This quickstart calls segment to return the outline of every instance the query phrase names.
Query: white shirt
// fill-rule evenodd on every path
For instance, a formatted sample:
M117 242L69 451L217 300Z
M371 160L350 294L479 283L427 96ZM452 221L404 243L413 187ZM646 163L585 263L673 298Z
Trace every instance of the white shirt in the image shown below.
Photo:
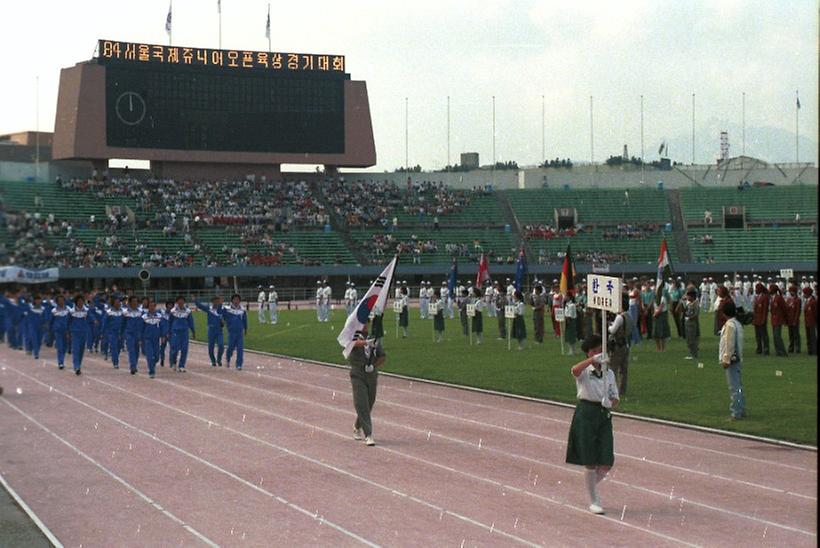
M323 293L326 299L329 301L332 295L332 290L330 286L329 285L324 288L323 289Z
M576 306L573 302L568 302L565 306L565 317L568 318L575 318L577 317L577 313Z
M603 400L605 393L604 389L605 381L603 375L599 378L592 373L596 371L593 365L588 365L579 376L575 378L577 390L577 399L599 403ZM619 399L619 394L614 373L611 369L607 369L606 376L607 380L606 384L608 389L610 399Z
M257 300L259 304L264 303L266 300L266 294L264 291L260 291L258 295L258 299Z
M719 346L719 363L724 364L729 364L732 354L737 351L738 360L742 362L743 356L743 329L737 318L729 318L721 328ZM735 338L738 341L735 343Z
M513 297L515 290L515 286L511 284L507 286L507 296L509 297Z
M268 301L272 303L276 303L278 300L278 295L276 291L269 291L268 296Z

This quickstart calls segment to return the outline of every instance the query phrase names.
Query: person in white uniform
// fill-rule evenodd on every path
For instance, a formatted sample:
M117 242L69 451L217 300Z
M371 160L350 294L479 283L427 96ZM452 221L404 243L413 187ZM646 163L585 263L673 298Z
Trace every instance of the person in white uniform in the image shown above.
M329 322L331 318L332 304L332 289L330 285L324 280L322 286L323 294L323 306L324 304L323 321L325 322Z
M316 304L317 317L317 321L321 322L325 320L323 320L323 305L324 293L321 280L317 280L316 284L317 286L315 298Z
M268 291L267 299L268 303L269 317L269 323L275 325L278 321L278 295L275 290L275 286L270 285Z
M428 307L429 301L428 290L425 281L421 281L419 291L420 313L420 319L427 319L428 315Z
M267 297L266 293L261 285L258 286L259 291L257 299L258 307L258 319L259 323L265 323L266 321Z
M489 280L486 282L487 286L484 293L484 301L486 305L487 316L491 318L496 318L495 297L495 290L493 284Z

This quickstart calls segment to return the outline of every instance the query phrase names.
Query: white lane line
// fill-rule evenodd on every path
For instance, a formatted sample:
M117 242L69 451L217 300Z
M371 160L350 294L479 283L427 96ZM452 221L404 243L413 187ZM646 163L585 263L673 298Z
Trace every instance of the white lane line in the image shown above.
M816 451L816 447L736 432L722 430L698 425L686 424L668 420L617 412L613 414L628 419L657 425L666 430L687 430L712 434L720 436L794 449ZM473 393L488 395L506 399L573 409L575 404L508 393L445 382L386 372L381 374L387 377L430 386L435 386ZM726 457L735 458L817 474L817 469L808 468L694 445L624 432L624 436L668 444L688 449L714 453ZM347 369L344 365L283 355L246 348L247 353L273 358L279 358L292 361L301 366L315 366ZM569 421L509 409L428 394L422 394L430 397L485 407L498 411L513 413L548 421L569 424ZM410 390L392 387L391 389L417 394Z
M670 498L669 494L620 480L612 479L607 480L614 484L633 489L666 499L680 501L712 511L718 511L729 515L759 522L763 524L815 536L815 533L742 513L679 496ZM298 401L314 407L320 407L340 413L346 414L350 413L335 407L293 396L280 395L275 392L227 380L219 379L206 375L196 373L194 374L208 379L273 396L290 401ZM582 474L579 470L567 466L559 465L490 447L484 446L485 449L512 458L534 463L574 474ZM416 428L389 420L382 420L382 422L422 434L426 434L474 448L476 443ZM184 390L188 390L201 395L205 395L218 399L224 399L209 393L179 385L175 385ZM804 496L771 488L770 489L780 494L792 494L796 496ZM224 400L237 405L244 406L246 405L230 400ZM262 412L264 411L251 406L246 407ZM281 417L277 413L272 413L273 416ZM727 479L719 476L714 476L718 478Z
M119 483L129 491L150 505L208 546L214 548L218 548L219 545L194 528L189 525L138 489L74 445L54 432L21 409L4 398L3 402L32 423L72 450L81 457L88 461Z
M308 327L307 323L299 326L288 328L261 336L265 339L272 337L285 333L301 329Z
M63 548L62 544L50 530L9 484L0 473L0 484L23 510L45 536L54 548Z
M507 538L528 546L536 547L540 545L501 530L458 513L449 510L409 494L377 482L301 453L289 449L206 418L137 393L126 390L118 386L95 378L91 379L96 382L125 393L130 396L139 398L202 422L211 426L215 426L255 442L277 450L283 453L335 472L364 483L419 504L437 512L448 515L492 533L496 533ZM159 380L162 383L177 387L179 386L166 380ZM308 427L307 423L302 423L303 426ZM339 436L347 440L346 436Z
M257 485L246 480L229 471L152 434L77 398L61 390L50 386L36 378L29 375L13 367L9 367L9 369L47 388L125 427L141 434L149 438L237 481L248 487L273 499L321 524L325 524L364 545L377 548L378 545L335 523L318 516L304 508L262 488ZM86 377L92 380L97 380L92 377Z
M660 439L622 431L623 436L667 444L692 450L698 450L720 455L724 457L736 458L773 466L782 467L816 474L818 470L764 459L668 440ZM386 376L428 386L440 386L447 388L488 394L496 397L536 403L540 405L549 404L567 408L574 409L574 405L567 403L500 393L479 389L424 379L417 379L392 373L382 373ZM431 394L391 386L389 389L456 403L472 405L477 407L519 415L539 420L569 425L570 421L506 408L502 406L496 406ZM317 365L321 367L346 368L342 365L322 362L305 361L300 358L282 356L283 359L287 359L295 362L302 366ZM660 426L667 430L680 429L661 419L654 419L649 422L659 422ZM256 351L251 352L265 356L269 354ZM724 431L713 431L717 435L724 435ZM617 414L629 419L635 418L624 414ZM644 421L650 417L640 417L636 420ZM763 443L767 443L780 440L767 440ZM805 451L806 447L801 446L799 448ZM327 375L319 375L323 377L331 377ZM273 356L280 357L274 353Z
M816 501L817 497L793 492L774 487L693 469L683 466L675 465L616 451L615 456L642 463L689 473L727 482L740 484L759 489L766 490L811 501ZM501 430L506 432L538 439L565 446L567 442L564 440L504 426L466 418L387 400L380 399L379 403L384 405L393 406L416 412L426 413L452 420L466 422L480 426ZM259 372L257 374L274 380L309 388L323 390L327 392L338 392L346 394L347 388L335 390L314 384L301 382ZM306 403L312 403L306 400L300 400ZM221 381L223 379L213 379Z
M536 499L558 505L583 514L588 517L589 513L587 509L531 492L490 479L479 476L424 459L382 446L381 450L430 466L442 469L455 474L460 475L525 495ZM305 428L324 433L342 439L347 439L347 436L334 431L283 415L222 397L206 392L166 381L159 381L166 384L210 398L278 418ZM684 545L695 546L689 542L638 526L630 523L605 516L600 516L616 524L630 528L673 542ZM188 411L179 410L161 402L132 392L98 379L92 379L97 382L110 386L129 395L141 398L159 405L173 409L184 414L191 415ZM200 417L195 417L200 420L213 423L207 419ZM668 494L660 493L664 498L668 498ZM496 527L493 532L500 532ZM482 524L485 529L489 526Z

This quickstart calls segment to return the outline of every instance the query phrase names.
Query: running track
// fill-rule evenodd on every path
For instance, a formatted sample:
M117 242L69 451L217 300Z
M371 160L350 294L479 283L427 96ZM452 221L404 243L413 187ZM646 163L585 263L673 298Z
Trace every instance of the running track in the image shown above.
M590 515L581 470L563 462L571 409L382 376L374 416L376 448L351 440L353 413L347 372L340 369L246 352L245 372L209 367L204 346L194 345L187 375L160 369L157 379L148 379L143 365L135 378L91 354L80 377L56 369L51 348L40 360L0 347L0 418L0 474L65 546L348 546L648 546L685 545L732 546L815 546L817 542L817 453L615 417L616 466L599 488L607 515Z

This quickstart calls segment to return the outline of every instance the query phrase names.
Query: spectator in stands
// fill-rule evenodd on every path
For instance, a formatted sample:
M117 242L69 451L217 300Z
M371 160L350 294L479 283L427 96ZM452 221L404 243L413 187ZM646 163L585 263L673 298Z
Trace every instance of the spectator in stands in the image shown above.
M704 212L704 222L707 226L712 224L713 220L712 213L710 209L706 209Z

